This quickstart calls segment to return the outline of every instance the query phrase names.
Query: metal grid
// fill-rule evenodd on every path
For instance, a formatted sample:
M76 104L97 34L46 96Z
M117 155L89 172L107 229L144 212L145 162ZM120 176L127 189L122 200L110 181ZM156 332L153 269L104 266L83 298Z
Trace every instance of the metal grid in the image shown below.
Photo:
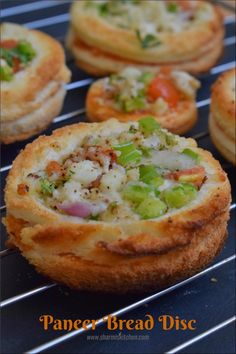
M214 264L197 274L166 289L149 296L117 297L113 300L111 297L92 294L77 293L50 282L45 283L45 279L37 274L22 258L17 251L5 249L4 242L6 235L1 238L2 246L0 253L2 260L2 271L3 283L7 283L3 290L4 300L0 303L3 310L3 318L7 316L9 323L6 327L11 327L15 317L8 308L15 307L17 314L21 308L27 308L27 303L33 302L37 306L43 300L52 304L50 295L51 291L60 293L60 305L65 306L71 301L78 301L81 295L87 307L98 299L103 308L97 317L97 309L93 312L94 316L86 316L86 312L79 317L94 318L99 318L98 325L104 324L103 317L111 313L116 316L122 316L137 308L139 313L142 306L147 304L154 300L167 299L169 292L174 297L179 290L186 291L186 285L197 284L208 276L218 273L227 266L232 272L232 264L236 256L233 252L234 246L233 234L234 228L232 219L229 225L229 238L223 251ZM1 15L4 21L8 21L21 23L31 28L38 28L47 32L55 37L63 44L69 17L68 11L70 1L59 0L45 1L8 1L4 0ZM202 87L199 91L197 103L199 110L199 120L197 125L188 135L198 140L199 145L211 151L219 159L233 184L233 167L220 156L210 141L207 129L207 117L210 103L209 94L210 85L214 82L218 75L226 70L235 66L234 56L235 52L235 34L234 30L235 20L234 16L230 16L225 19L226 35L224 42L225 46L225 52L219 64L212 69L208 75L201 75ZM88 87L94 78L88 76L83 72L75 68L72 58L67 52L67 64L72 71L72 82L67 85L68 92L62 114L54 119L53 123L45 133L49 134L54 129L65 125L85 120L84 98ZM63 335L52 333L48 336L41 333L39 337L34 331L34 338L24 338L23 344L17 333L13 344L4 344L3 352L19 352L27 350L27 353L38 353L45 351L63 353L68 343L74 338L83 334L84 330L80 329ZM206 326L204 331L201 327L197 334L193 333L183 339L179 337L165 345L159 345L158 352L166 351L172 353L182 352L187 348L196 348L196 343L206 340L215 333L220 333L227 325L227 329L236 319L231 310L227 318L223 316L212 326ZM30 139L26 142L16 143L2 148L2 185L4 188L5 178L10 169L12 161L22 148L34 139ZM20 281L15 276L14 262L19 266ZM234 199L231 208L231 213L235 215L236 204ZM5 205L1 199L1 214L5 214ZM79 349L73 346L70 352L79 353ZM68 319L74 313L70 311L65 313ZM31 275L26 277L21 274L26 273ZM9 270L14 274L9 277ZM37 286L29 287L31 283ZM9 280L13 281L13 287ZM147 347L144 351L149 352Z

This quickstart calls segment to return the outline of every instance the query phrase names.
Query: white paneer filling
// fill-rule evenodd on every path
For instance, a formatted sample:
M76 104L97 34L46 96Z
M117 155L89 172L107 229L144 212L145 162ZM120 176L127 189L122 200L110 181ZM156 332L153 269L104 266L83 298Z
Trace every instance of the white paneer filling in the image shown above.
M122 219L130 220L155 218L163 215L170 210L184 206L195 198L205 179L205 171L201 164L196 148L189 146L186 139L177 137L161 128L153 117L142 118L139 122L129 123L126 130L112 132L108 135L86 136L72 154L56 160L50 160L44 168L28 174L24 182L18 185L18 194L30 193L47 207L59 213L90 220L117 222Z

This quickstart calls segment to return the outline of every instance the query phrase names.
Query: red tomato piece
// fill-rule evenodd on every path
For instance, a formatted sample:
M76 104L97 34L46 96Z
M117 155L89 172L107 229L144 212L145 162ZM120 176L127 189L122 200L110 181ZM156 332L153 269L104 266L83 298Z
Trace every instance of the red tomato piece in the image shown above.
M188 169L177 171L171 172L166 175L166 178L174 180L181 182L190 183L194 184L196 187L200 188L206 177L206 172L204 167L200 166L195 166L195 167Z
M8 39L10 40L6 40L0 41L0 46L1 48L10 49L15 48L17 45L17 41L13 39Z
M153 80L150 84L147 90L148 97L150 101L154 101L160 97L162 97L169 105L169 106L173 108L177 106L177 104L180 99L180 94L178 90L174 85L171 80L171 79L163 77L158 76L153 79Z
M14 57L13 60L13 72L15 73L19 71L20 70L20 66L21 62L19 59Z

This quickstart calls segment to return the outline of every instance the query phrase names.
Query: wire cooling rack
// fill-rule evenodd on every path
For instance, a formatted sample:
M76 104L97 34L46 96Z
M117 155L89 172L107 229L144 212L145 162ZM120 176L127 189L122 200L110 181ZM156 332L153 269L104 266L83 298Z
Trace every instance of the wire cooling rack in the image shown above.
M150 295L122 296L77 292L54 283L38 274L23 258L18 251L6 249L5 245L6 233L2 228L1 246L2 296L2 353L39 353L43 352L52 353L191 353L235 353L234 342L235 334L234 330L235 266L235 245L234 238L235 226L234 222L236 205L234 195L231 207L231 218L228 229L229 236L224 248L213 264L201 272L166 289ZM2 0L1 21L15 22L47 32L63 44L68 25L70 1L58 0L24 1ZM198 93L197 102L199 117L197 125L187 135L195 138L200 146L211 151L220 162L228 175L234 191L235 185L233 166L222 158L210 140L207 123L210 100L210 87L219 74L235 66L235 17L231 14L225 18L225 25L224 54L218 64L207 74L200 77L202 86ZM195 331L180 332L176 331L165 332L157 329L142 334L135 332L135 338L127 339L130 335L126 330L113 332L114 339L104 340L103 334L110 335L104 325L103 316L110 314L126 319L144 318L147 312L157 319L162 313L187 319L196 319L197 327ZM84 104L87 90L95 78L76 68L70 55L66 50L67 64L72 72L72 82L67 85L67 95L61 115L56 118L44 134L50 134L54 129L81 121L86 121ZM49 330L44 331L38 318L43 314L51 314L56 319L99 319L97 328L94 332L81 330L66 332ZM14 159L22 148L33 139L2 147L1 182L4 190L5 179ZM5 216L5 207L3 197L1 195L1 215ZM126 340L122 339L126 335Z

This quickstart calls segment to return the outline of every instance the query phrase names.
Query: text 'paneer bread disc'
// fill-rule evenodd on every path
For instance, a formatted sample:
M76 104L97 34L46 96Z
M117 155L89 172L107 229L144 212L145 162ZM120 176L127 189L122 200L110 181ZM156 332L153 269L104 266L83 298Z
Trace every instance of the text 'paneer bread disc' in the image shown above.
M197 90L200 86L200 82L187 73L182 71L172 70L167 67L163 67L155 72L151 72L143 71L134 67L128 67L118 73L97 81L90 86L86 100L86 111L88 118L92 121L102 121L114 117L124 122L131 120L135 121L150 114L165 128L176 134L182 134L191 129L196 122L197 118L197 111L195 99Z
M225 240L230 201L230 186L226 175L219 164L210 153L197 147L196 142L170 133L159 126L155 119L148 117L136 122L122 123L114 119L101 123L82 123L57 129L51 136L42 136L29 145L18 155L8 176L5 194L7 213L5 220L9 237L8 244L18 247L26 258L42 273L57 281L78 289L119 293L126 292L151 291L170 284L195 273L207 265L220 250Z
M174 1L135 1L110 0L106 1L74 1L71 10L71 22L67 40L67 44L74 56L77 64L82 68L95 75L104 75L118 72L128 66L132 65L148 71L154 71L160 66L169 65L176 69L188 71L192 73L199 73L209 70L216 62L221 54L223 46L224 29L222 15L216 6L206 1L190 1L186 0Z
M236 73L235 68L223 74L219 77L215 83L212 88L211 103L211 110L209 122L210 135L215 145L225 158L236 165L236 123L235 82L235 77Z
M30 30L22 26L10 23L3 23L0 28L1 32L0 50L1 64L0 69L1 91L1 141L7 144L12 142L26 139L35 134L40 132L47 127L60 111L63 103L66 91L65 85L70 79L70 72L65 65L64 51L59 43L51 37L41 32L34 30Z

